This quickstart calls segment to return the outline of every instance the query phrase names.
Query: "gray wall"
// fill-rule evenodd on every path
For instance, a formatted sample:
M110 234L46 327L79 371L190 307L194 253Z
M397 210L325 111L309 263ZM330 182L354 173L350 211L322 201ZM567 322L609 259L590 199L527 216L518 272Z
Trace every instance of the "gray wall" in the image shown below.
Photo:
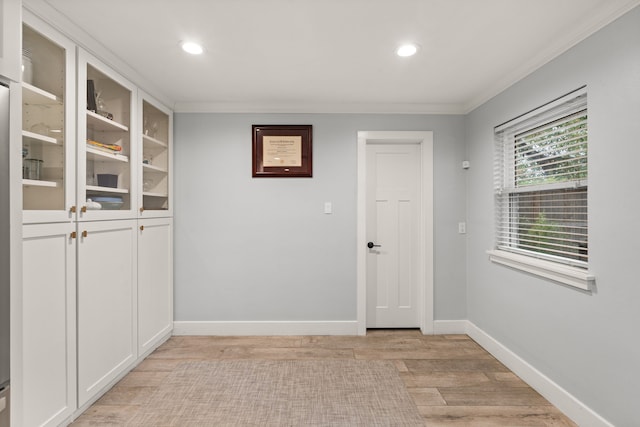
M465 155L463 116L319 114L218 114L182 113L175 116L175 320L180 321L243 321L356 320L356 137L359 130L434 130L435 240L435 315L437 319L465 319L466 312L465 237L457 234L457 222L465 220L465 172L460 167ZM252 179L251 174L251 124L313 124L313 179ZM332 201L334 214L323 215L324 201Z
M468 315L470 320L617 426L637 426L640 421L638 410L638 381L640 377L640 285L635 270L640 259L640 230L638 226L640 195L636 173L640 154L640 7L629 13L471 113L466 120L467 145L472 168L468 177ZM587 294L490 263L485 252L493 246L493 206L492 179L493 127L584 84L588 90L589 128L589 223L590 269L596 274L597 290L592 294Z

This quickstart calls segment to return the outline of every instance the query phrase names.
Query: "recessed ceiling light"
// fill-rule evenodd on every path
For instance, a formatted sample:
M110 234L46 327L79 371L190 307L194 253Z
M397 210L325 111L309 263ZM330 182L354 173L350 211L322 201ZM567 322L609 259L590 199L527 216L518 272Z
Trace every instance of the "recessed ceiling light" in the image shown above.
M398 56L403 57L408 57L412 56L417 53L419 49L418 45L414 43L408 43L402 45L397 48L396 53Z
M202 54L204 50L202 46L200 44L193 42L183 42L181 45L182 49L186 52L191 54L196 55Z

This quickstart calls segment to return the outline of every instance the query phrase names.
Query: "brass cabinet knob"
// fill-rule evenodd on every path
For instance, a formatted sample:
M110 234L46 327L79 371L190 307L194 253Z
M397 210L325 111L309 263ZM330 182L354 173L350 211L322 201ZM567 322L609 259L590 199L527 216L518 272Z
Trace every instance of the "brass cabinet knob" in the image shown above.
M77 237L77 233L74 231L70 233L70 237L71 239L75 239Z
M144 207L140 207L139 212L140 210L140 213L144 212L145 208L144 210Z
M143 231L144 229L144 225L141 225L140 227L140 231Z
M82 213L86 213L87 212L87 208L86 206L82 206L81 211Z
M72 213L76 213L77 209L75 205L70 207L70 212Z
M85 238L88 236L88 233L85 229L82 233L82 237Z

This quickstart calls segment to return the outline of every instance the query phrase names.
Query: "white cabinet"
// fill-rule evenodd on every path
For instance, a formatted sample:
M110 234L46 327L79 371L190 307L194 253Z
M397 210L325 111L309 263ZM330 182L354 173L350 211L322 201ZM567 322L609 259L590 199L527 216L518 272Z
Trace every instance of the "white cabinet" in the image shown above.
M136 284L137 268L137 221L133 220L84 222L78 224L77 279L77 300L78 402L79 407L88 402L121 374L130 368L137 358L137 318L136 314L137 302Z
M10 109L19 113L14 116L14 140L22 139L23 290L21 310L15 310L22 326L22 341L18 346L23 366L16 365L14 400L16 408L14 420L25 426L61 425L74 417L171 334L173 325L172 156L173 112L160 102L55 30L28 10L24 10L24 21L20 27L20 1L0 0L0 74L19 80L24 75L24 81L12 84L20 95ZM12 37L12 63L4 58L8 37ZM21 30L25 59L20 54ZM26 63L25 73L19 71L21 61ZM13 72L16 76L5 75L5 69ZM99 206L87 202L88 198L98 202Z
M23 50L28 53L30 59L29 72L22 83L22 93L23 219L23 223L63 222L72 219L75 202L75 158L74 123L75 105L74 101L75 71L75 45L26 11L22 28L23 40Z
M138 220L138 356L144 356L170 335L173 328L173 274L172 263L173 257L172 218L167 218Z
M23 254L22 355L22 388L23 392L22 423L25 427L36 426L58 425L71 415L76 408L75 380L76 376L76 332L75 270L76 240L72 235L75 226L69 222L60 224L28 225L23 227Z
M172 162L172 149L173 119L172 112L148 94L139 91L138 109L139 135L138 143L139 147L139 161L138 190L139 198L138 202L140 218L161 217L172 216L172 188L171 184Z
M21 24L21 2L16 0L0 0L0 75L17 82L21 80L20 26Z
M136 102L136 89L134 85L102 62L79 48L78 55L78 98L77 163L79 220L99 220L133 218L137 217L137 198L136 183L138 167L138 152L135 138L136 132L135 116ZM87 199L98 202L101 208L93 211Z

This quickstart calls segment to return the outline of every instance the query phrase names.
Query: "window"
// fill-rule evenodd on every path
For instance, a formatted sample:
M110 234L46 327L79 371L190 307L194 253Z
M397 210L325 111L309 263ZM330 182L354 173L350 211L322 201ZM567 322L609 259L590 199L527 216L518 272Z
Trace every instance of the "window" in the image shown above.
M542 268L546 272L547 268L558 270L553 264L561 266L560 270L579 276L580 288L588 288L582 280L591 281L593 277L585 273L588 266L588 166L587 97L585 88L581 88L550 103L495 128L496 149L495 164L496 250L492 252L492 260L513 266L504 260L509 259L525 266L528 272L532 265Z

